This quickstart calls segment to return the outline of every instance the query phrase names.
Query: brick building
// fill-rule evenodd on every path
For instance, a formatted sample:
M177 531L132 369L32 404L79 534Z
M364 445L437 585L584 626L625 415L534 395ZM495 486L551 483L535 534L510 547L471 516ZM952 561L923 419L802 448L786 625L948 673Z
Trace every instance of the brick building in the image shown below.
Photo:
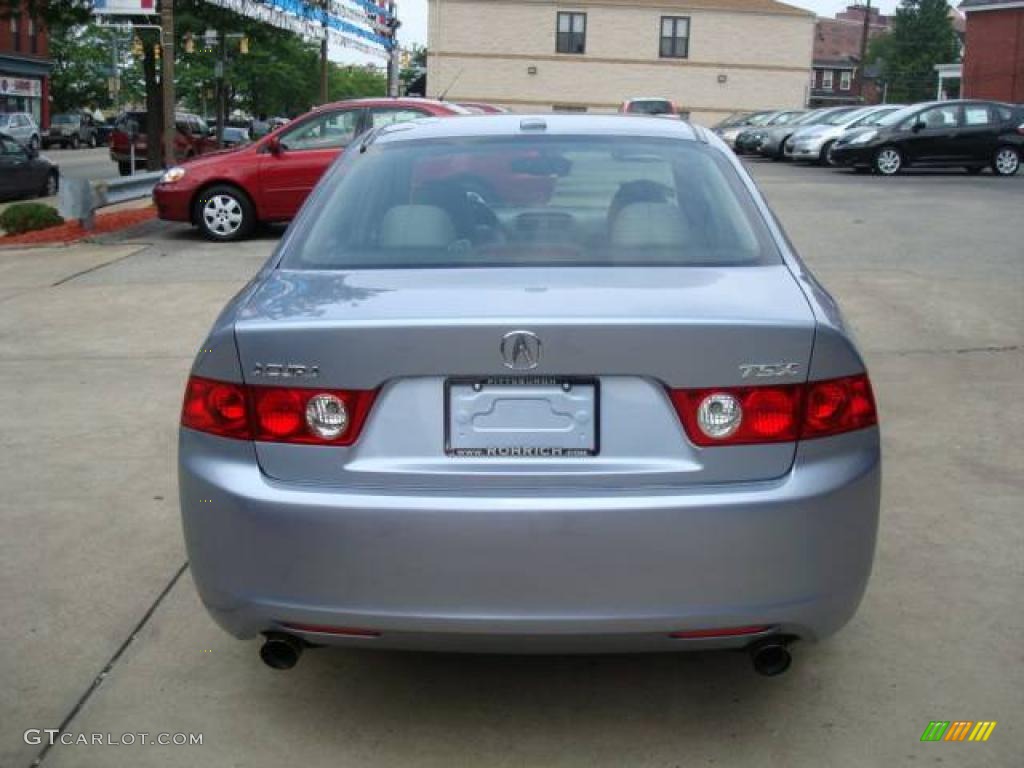
M881 99L881 93L876 80L870 71L865 74L864 68L860 66L860 52L866 7L857 5L852 5L832 19L820 18L816 20L809 102L810 106L824 106L865 103L878 103ZM891 17L881 14L874 6L868 14L868 29L869 41L890 31Z
M964 97L990 99L1018 103L1024 102L1024 0L964 0L959 7L966 15L966 35L961 87Z
M571 4L561 0L429 0L428 95L435 96L446 91L450 100L491 102L519 111L614 111L627 98L642 96L668 97L699 122L710 123L734 111L803 106L805 102L815 16L809 12L774 0L582 0Z
M0 112L22 111L31 113L42 128L49 125L49 79L51 64L48 58L48 41L44 24L29 14L25 6L8 18L0 18Z

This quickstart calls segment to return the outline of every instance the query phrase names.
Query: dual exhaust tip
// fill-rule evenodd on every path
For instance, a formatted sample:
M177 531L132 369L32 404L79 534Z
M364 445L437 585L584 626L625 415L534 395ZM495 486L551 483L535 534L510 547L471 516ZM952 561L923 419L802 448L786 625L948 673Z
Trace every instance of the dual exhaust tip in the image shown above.
M790 668L792 659L787 647L789 639L780 637L769 637L754 643L747 648L755 671L764 676L779 676ZM265 635L265 640L260 649L260 657L267 666L279 670L287 670L293 668L298 662L306 646L305 642L296 636L278 632L270 632Z

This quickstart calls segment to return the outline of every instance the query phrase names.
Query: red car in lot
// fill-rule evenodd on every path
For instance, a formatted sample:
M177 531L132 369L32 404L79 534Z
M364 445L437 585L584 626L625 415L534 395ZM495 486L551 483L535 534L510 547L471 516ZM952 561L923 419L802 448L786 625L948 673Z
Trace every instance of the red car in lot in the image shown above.
M287 221L293 217L328 167L354 138L368 129L427 116L448 116L466 114L466 110L454 104L419 98L381 98L343 101L322 106L276 130L257 142L244 147L197 158L167 171L153 193L159 217L166 220L192 223L210 240L233 241L246 237L258 222Z
M127 176L133 172L131 146L134 142L135 170L145 170L147 166L147 138L146 134L147 112L126 112L118 117L111 132L109 153L112 160L117 163L120 175ZM210 131L205 122L197 115L180 112L176 114L175 155L174 162L182 162L197 156L215 151L218 147L216 138L210 135Z

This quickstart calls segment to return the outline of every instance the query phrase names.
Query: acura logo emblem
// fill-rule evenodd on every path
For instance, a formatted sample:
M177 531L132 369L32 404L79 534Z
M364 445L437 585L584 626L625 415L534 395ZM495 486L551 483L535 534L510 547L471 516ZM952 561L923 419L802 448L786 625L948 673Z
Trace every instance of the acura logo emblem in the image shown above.
M533 332L520 330L507 333L502 339L500 349L505 367L514 370L531 370L537 368L540 361L541 341Z

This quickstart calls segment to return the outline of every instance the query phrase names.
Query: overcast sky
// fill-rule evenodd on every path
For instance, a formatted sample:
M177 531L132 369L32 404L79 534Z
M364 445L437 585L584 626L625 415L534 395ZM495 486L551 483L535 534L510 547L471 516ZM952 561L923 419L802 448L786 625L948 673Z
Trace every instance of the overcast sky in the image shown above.
M400 36L403 46L409 46L414 43L425 46L427 35L427 0L398 0L399 15L402 21ZM843 10L850 3L843 0L788 0L789 4L808 9L822 16L832 16L837 12ZM897 5L897 0L872 0L872 5L881 9L883 13L891 13Z

